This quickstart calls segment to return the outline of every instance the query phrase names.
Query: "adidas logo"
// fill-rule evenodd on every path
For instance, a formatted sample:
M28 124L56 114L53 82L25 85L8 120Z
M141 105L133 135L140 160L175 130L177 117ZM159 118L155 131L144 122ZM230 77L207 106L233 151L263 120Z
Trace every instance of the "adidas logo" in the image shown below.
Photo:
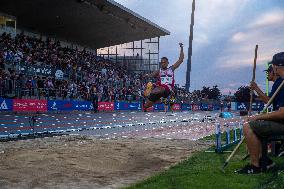
M8 110L8 107L5 101L5 100L1 103L0 108L0 110Z
M55 110L57 110L56 104L57 106L56 102L54 102L51 108Z
M253 169L249 169L251 170L248 170L248 174L253 174L254 173Z

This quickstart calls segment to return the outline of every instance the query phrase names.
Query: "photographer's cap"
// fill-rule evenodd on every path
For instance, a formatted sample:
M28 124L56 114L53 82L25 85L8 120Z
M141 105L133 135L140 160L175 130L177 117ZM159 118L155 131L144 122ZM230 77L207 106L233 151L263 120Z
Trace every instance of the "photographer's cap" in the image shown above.
M278 53L274 55L272 60L272 64L276 66L284 66L284 52L279 52L281 53Z

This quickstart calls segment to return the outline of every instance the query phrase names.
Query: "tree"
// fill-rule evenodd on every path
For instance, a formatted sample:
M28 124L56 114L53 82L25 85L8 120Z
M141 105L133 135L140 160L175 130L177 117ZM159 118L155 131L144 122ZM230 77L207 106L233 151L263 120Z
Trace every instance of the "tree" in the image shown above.
M209 99L219 100L221 96L221 94L220 90L216 84L212 89L210 89Z
M204 85L201 91L202 98L208 99L210 95L210 87L206 87Z
M219 99L221 95L221 93L217 85L216 85L214 86L213 87L213 88L203 86L202 91L201 89L202 98L214 100L219 100Z
M201 97L201 91L199 90L194 90L192 93L192 100L195 101L199 101L199 100Z
M242 86L240 87L239 87L237 91L236 91L234 95L236 99L237 102L249 102L250 100L250 90L249 86Z

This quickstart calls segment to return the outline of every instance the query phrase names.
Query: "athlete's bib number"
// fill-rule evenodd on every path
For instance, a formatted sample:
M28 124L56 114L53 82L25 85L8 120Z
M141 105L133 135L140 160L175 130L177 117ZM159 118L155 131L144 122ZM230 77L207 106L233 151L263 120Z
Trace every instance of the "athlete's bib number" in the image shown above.
M173 78L171 77L161 77L161 84L166 84L167 85L172 84L173 80Z

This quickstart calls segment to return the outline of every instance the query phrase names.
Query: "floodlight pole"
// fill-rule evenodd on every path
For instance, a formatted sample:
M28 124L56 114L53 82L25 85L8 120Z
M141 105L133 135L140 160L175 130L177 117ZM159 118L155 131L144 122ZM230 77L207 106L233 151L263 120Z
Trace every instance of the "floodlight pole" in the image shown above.
M195 4L195 0L193 0L192 5L191 21L190 28L189 44L188 51L188 57L187 66L186 79L186 83L185 88L189 93L190 83L190 77L191 67L192 59L191 61L192 55L192 48L193 34L194 18Z

